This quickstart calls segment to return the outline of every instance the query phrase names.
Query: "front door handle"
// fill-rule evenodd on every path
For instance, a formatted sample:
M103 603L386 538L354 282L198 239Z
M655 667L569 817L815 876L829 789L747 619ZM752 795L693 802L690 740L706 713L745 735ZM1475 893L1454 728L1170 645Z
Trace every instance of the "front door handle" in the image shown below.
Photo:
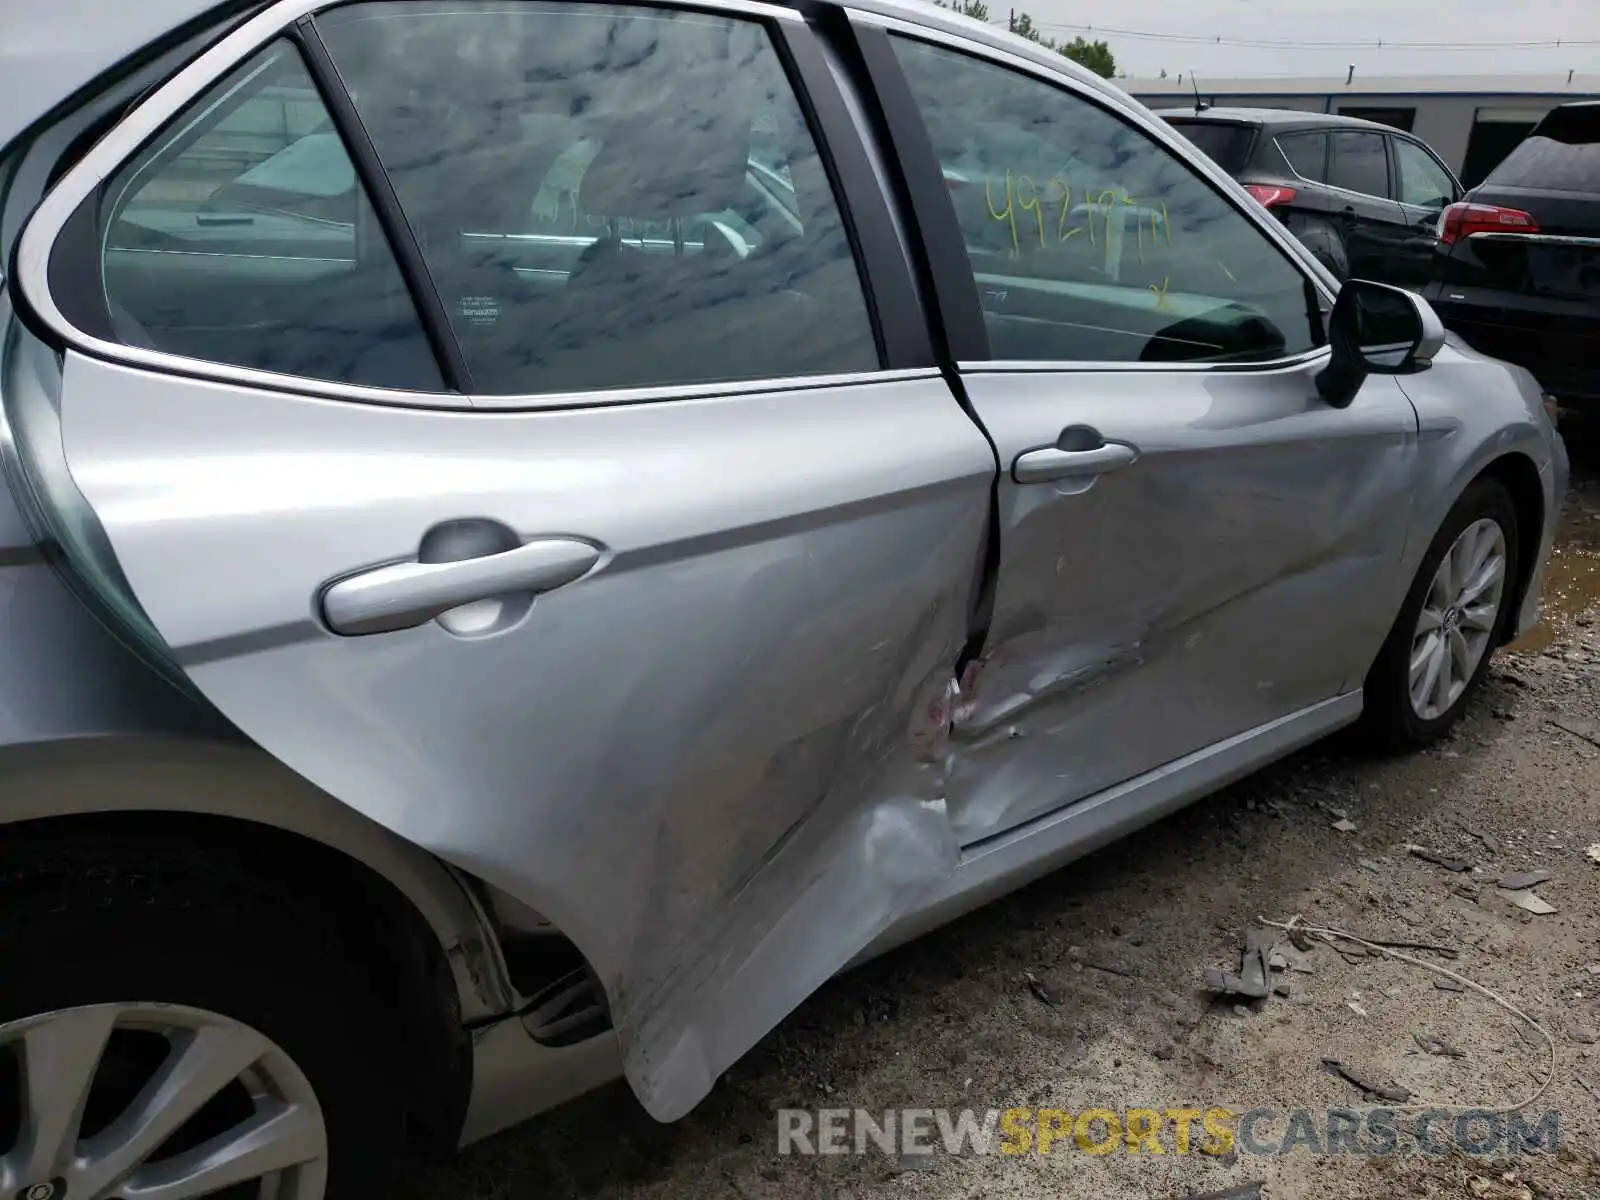
M1024 452L1014 460L1012 471L1016 483L1023 484L1096 476L1133 463L1139 455L1133 446L1121 443L1106 443L1094 448L1069 451L1058 447L1046 447Z
M501 552L448 562L407 562L372 569L331 584L323 593L322 607L327 626L339 634L360 635L395 631L420 625L464 604L519 592L542 593L579 579L599 561L601 551L593 545L574 538L539 539Z

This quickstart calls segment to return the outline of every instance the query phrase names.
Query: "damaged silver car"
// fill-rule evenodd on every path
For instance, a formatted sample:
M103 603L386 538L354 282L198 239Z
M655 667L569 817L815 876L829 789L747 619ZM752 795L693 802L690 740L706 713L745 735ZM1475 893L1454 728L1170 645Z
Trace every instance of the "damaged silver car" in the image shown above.
M1568 467L1533 378L1449 339L1423 299L1369 282L1338 283L1233 181L1116 88L1026 41L911 1L272 0L255 3L0 0L1 556L5 628L0 737L0 1196L140 1199L382 1197L402 1145L458 1146L623 1073L650 1115L680 1118L742 1054L831 976L1358 719L1390 747L1426 744L1460 716L1496 647L1533 624Z

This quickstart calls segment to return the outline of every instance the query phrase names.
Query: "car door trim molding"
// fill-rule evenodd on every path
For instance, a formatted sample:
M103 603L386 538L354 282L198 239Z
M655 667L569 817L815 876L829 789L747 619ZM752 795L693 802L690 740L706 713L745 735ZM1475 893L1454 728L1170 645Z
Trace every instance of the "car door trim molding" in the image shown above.
M1535 233L1506 233L1485 231L1469 234L1467 240L1471 242L1484 241L1527 243L1583 247L1600 246L1600 237Z
M53 297L48 276L52 252L66 225L81 204L171 119L213 84L277 37L293 38L295 22L349 2L345 0L280 0L227 32L159 86L120 121L54 184L28 219L15 247L12 277L23 313L54 339L94 358L175 375L314 397L410 408L509 410L575 408L730 396L777 391L793 391L924 377L931 369L913 368L588 391L488 396L449 391L417 392L321 380L222 363L128 345L91 334L68 319ZM642 7L668 7L733 15L766 22L785 35L807 28L799 10L757 0L694 0L666 5L659 0L629 0Z
M998 360L964 361L957 365L963 372L992 374L1001 373L1093 373L1138 372L1148 374L1193 373L1256 374L1276 372L1291 372L1331 357L1331 348L1322 345L1296 355L1259 362L1199 362L1155 363L1116 361L1097 362L1074 360L1059 361L1045 360Z
M334 132L347 151L359 187L363 189L415 307L417 318L431 347L446 389L460 394L472 394L471 370L411 223L407 218L394 186L345 83L311 16L304 16L294 21L288 36L297 49L328 114ZM356 254L361 257L358 220Z
M875 103L884 134L885 151L898 178L910 232L920 248L920 263L943 336L943 349L952 361L988 356L990 348L986 325L959 221L942 183L942 169L922 116L888 38L889 29L874 21L857 20L860 11L852 9L847 14L850 35L865 76L860 90Z
M860 129L821 34L804 22L785 22L773 42L837 199L838 210L853 252L882 367L900 368L937 366L938 361L917 284L914 265L903 246L890 199L881 185L866 143L868 131Z

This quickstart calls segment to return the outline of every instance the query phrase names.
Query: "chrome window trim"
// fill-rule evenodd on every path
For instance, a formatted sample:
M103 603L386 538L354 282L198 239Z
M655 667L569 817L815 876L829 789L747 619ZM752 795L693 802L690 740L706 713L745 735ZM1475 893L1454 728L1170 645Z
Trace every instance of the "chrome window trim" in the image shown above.
M1279 142L1280 137L1311 135L1326 137L1329 130L1310 128L1290 131L1286 133L1273 135L1272 140L1275 148L1285 163L1289 174L1296 180L1309 186L1329 187L1339 191L1346 191L1321 181L1310 179L1299 174L1290 158ZM1329 152L1328 147L1325 147L1325 168ZM1356 195L1366 195L1363 193L1348 193ZM1374 199L1382 199L1378 197L1370 197Z
M472 407L480 411L523 411L590 408L615 405L728 398L744 395L784 393L934 378L941 374L937 366L871 370L828 375L802 376L666 385L638 388L555 393L551 392L516 395L475 395L471 397Z
M1204 180L1212 183L1218 194L1283 252L1289 266L1311 282L1320 298L1331 307L1336 295L1315 272L1307 269L1302 256L1310 253L1285 227L1251 199L1239 183L1186 141L1159 117L1147 119L1124 104L1121 115ZM905 20L855 8L848 9L852 21L946 47L1018 71L1069 91L1074 97L1104 109L1110 106L1069 74L971 39ZM1150 364L1092 360L1040 361L988 360L956 363L959 371L1039 373L1043 372L1116 372L1134 370L1164 373L1176 371L1259 371L1293 368L1331 353L1326 345L1299 354L1259 364L1209 363ZM1228 186L1241 194L1243 201L1229 194Z
M205 90L304 17L340 6L348 0L281 0L234 29L187 64L126 115L50 188L27 222L17 244L15 282L36 318L69 348L92 357L181 376L307 396L411 408L504 410L591 407L810 389L925 377L937 370L876 371L574 392L484 396L379 388L270 372L126 345L92 336L70 324L51 296L48 274L50 253L65 224L81 203L168 121ZM806 25L799 11L756 0L626 0L637 6L726 14L797 27Z
M1153 374L1196 373L1259 374L1296 371L1314 363L1331 357L1331 348L1323 345L1299 354L1256 363L1220 362L1201 362L1152 364L1139 362L1093 362L1070 360L991 360L957 363L962 372L993 374L1017 373L1024 374L1049 373L1112 373L1136 371Z
M1319 186L1340 194L1378 203L1399 203L1395 198L1380 196L1375 194L1362 192L1329 183L1307 180L1297 175L1295 177L1311 186Z
M1505 241L1583 247L1600 247L1600 237L1589 236L1480 231L1468 235L1467 241Z

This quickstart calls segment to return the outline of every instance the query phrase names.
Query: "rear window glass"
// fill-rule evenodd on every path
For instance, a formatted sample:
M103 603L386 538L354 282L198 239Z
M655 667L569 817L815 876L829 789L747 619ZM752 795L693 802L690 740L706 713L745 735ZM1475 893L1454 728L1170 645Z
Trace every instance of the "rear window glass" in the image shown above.
M1350 132L1337 132L1332 137L1332 152L1327 183L1356 193L1385 198L1389 196L1387 154L1383 136L1377 134Z
M1170 125L1230 174L1236 174L1244 168L1255 131L1251 126L1219 122L1169 119Z
M1326 182L1326 161L1327 137L1325 133L1308 132L1281 135L1276 139L1279 147L1295 173L1303 179L1314 182Z
M1487 182L1544 190L1600 193L1600 105L1558 109L1547 115L1529 135L1490 175Z

